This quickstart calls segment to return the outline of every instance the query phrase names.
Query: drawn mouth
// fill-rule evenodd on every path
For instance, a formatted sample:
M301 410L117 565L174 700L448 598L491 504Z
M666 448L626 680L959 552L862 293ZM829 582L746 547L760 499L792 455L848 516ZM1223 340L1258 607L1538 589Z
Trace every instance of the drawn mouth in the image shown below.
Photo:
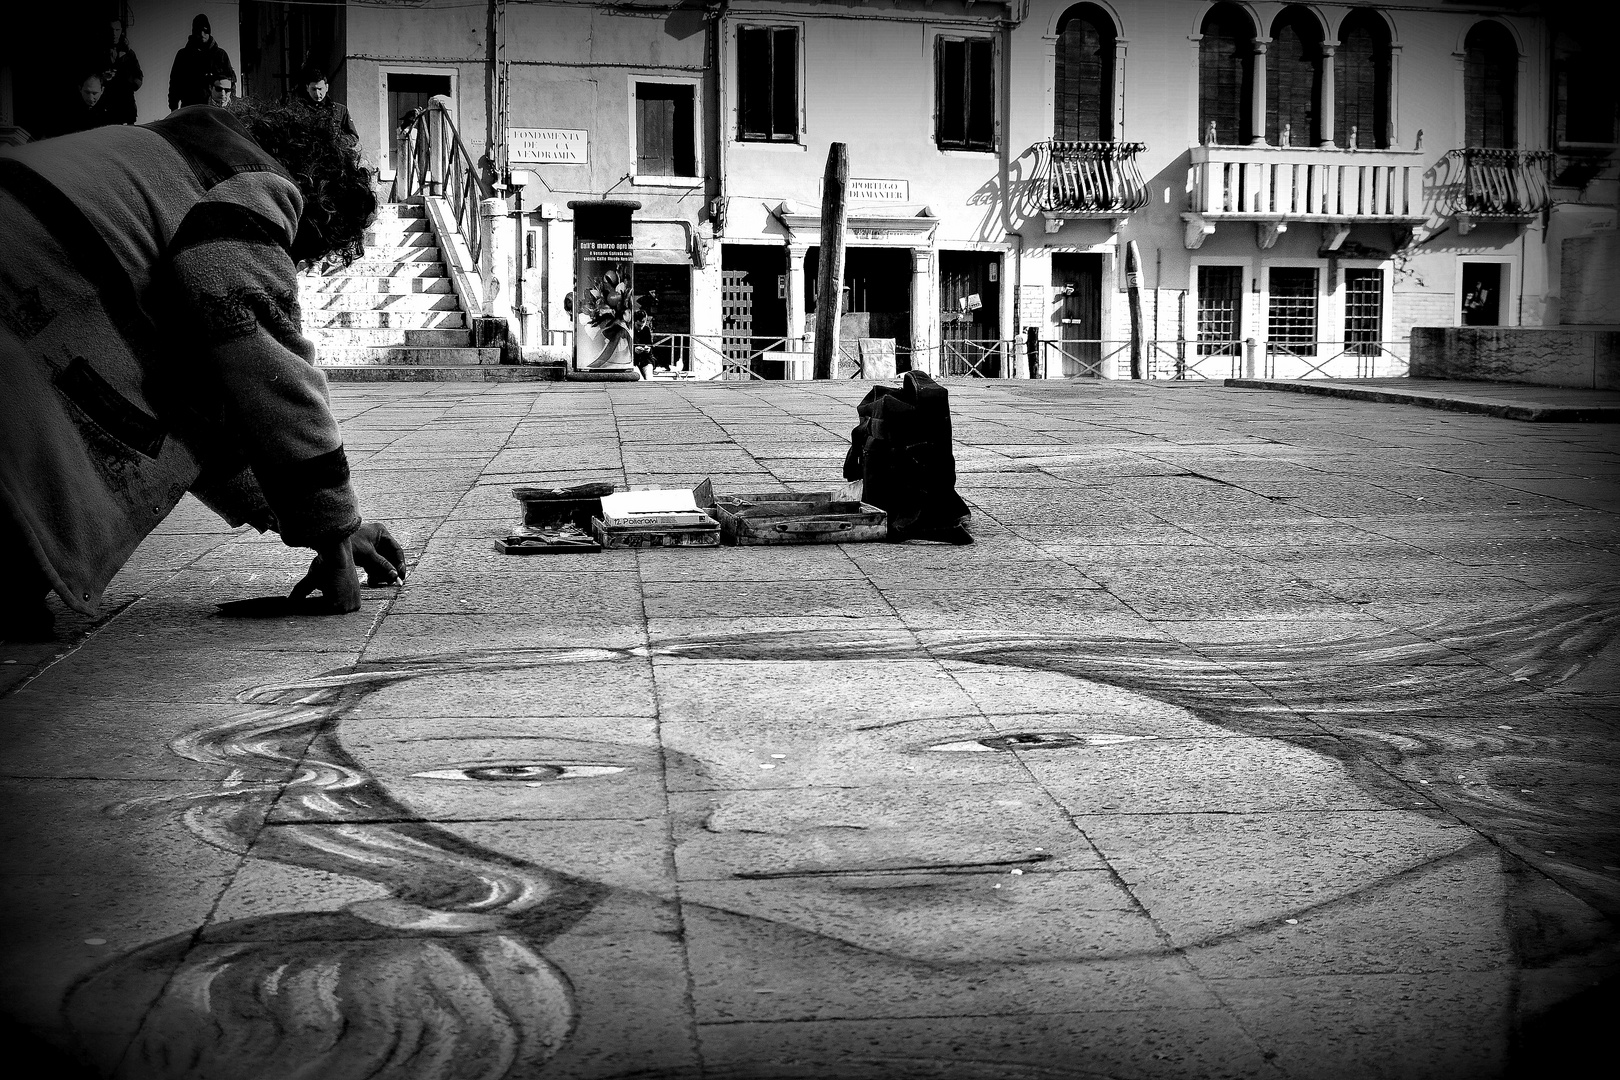
M938 874L966 875L1000 873L1013 869L1050 861L1054 857L1048 853L1037 853L1023 858L975 862L929 863L821 868L777 871L747 871L734 873L733 878L755 880L822 877L927 875Z

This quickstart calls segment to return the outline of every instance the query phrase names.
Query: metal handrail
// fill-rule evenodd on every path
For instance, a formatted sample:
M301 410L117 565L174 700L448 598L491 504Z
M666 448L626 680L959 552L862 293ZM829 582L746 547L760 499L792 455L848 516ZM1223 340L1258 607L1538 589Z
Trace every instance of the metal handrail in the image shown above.
M450 115L451 99L435 95L410 122L403 155L406 175L404 188L406 199L427 196L446 198L458 230L465 239L474 265L478 264L484 241L480 224L479 201L493 196L493 190L481 174L476 162L462 141Z
M1137 166L1137 155L1147 150L1146 144L1134 142L1048 140L1036 145L1042 156L1037 176L1040 181L1038 209L1045 212L1090 213L1128 213L1143 208L1148 202L1149 192Z
M1448 151L1446 156L1451 172L1448 182L1447 214L1483 217L1529 217L1546 211L1551 205L1549 167L1554 158L1552 151L1524 151L1494 148L1468 147Z

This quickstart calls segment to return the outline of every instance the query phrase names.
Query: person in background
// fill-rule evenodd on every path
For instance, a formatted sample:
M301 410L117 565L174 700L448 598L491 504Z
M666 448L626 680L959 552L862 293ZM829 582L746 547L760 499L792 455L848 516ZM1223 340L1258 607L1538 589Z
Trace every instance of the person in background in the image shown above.
M104 96L104 84L100 73L92 71L84 74L77 85L75 98L70 102L64 116L60 134L70 134L104 126L116 122L109 117Z
M171 70L168 92L169 110L207 103L207 77L214 72L234 69L227 53L212 37L209 20L205 14L198 14L193 21L193 31L185 46L177 52Z
M136 55L129 47L126 34L121 23L115 20L110 25L110 43L106 51L105 65L101 73L104 89L103 103L111 124L135 124L137 117L135 94L143 85L144 75Z
M219 108L229 108L233 98L236 82L235 72L226 68L224 71L211 73L207 80L208 97L207 104Z
M318 65L308 64L299 73L297 87L290 96L290 101L344 134L355 144L359 142L357 131L345 106L329 97L329 82L325 73Z
M69 607L94 618L113 575L188 492L232 524L277 532L287 546L314 549L315 559L288 599L324 594L309 613L351 613L362 605L357 566L377 585L404 579L403 553L383 525L362 521L340 432L311 343L300 333L296 266L329 257L351 261L363 254L363 234L377 207L369 171L347 141L292 107L241 100L233 109L187 108L144 126L113 126L0 150L0 234L7 238L0 273L0 537L0 638L44 638L53 632L54 617L45 600L53 589Z

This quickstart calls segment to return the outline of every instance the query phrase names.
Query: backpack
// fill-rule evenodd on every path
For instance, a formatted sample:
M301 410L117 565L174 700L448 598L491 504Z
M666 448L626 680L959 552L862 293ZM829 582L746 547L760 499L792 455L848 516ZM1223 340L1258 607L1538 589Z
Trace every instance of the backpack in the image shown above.
M889 540L931 539L959 544L973 543L964 526L971 511L955 490L956 479L947 391L924 372L906 371L901 387L874 386L856 408L860 421L853 431L843 470L846 481L863 481L862 500L887 512Z

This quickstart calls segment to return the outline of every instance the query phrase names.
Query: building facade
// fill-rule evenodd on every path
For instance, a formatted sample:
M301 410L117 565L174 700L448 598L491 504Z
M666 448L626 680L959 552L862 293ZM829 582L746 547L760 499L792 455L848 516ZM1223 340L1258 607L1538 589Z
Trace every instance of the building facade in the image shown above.
M832 143L847 146L849 173L842 335L853 358L879 374L906 368L997 377L1401 374L1411 326L1620 324L1620 233L1616 233L1616 82L1606 68L1607 29L1581 3L1403 0L1356 4L1150 0L868 0L838 4L805 0L373 0L333 5L203 2L225 46L242 59L244 91L270 94L303 53L330 53L334 93L346 101L386 195L396 191L401 116L436 96L447 99L459 136L504 200L507 271L494 276L526 350L568 347L574 245L571 200L633 199L636 290L653 313L660 357L697 378L791 375L815 328L823 175ZM123 0L132 35L184 40L174 5Z

